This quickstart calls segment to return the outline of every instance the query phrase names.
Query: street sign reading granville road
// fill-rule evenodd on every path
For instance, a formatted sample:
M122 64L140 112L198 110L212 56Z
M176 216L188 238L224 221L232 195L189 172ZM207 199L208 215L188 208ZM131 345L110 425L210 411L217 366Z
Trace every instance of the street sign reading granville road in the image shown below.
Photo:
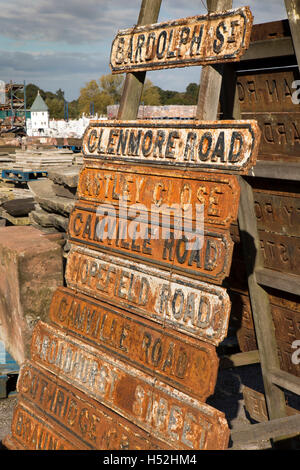
M174 169L179 168L189 168L208 171L217 171L225 173L247 174L249 168L255 164L260 138L260 132L256 121L198 121L194 120L182 121L149 120L129 121L105 121L91 121L84 134L82 148L86 160L94 159L102 161L113 161L158 166L170 166Z
M238 61L249 45L253 17L248 7L243 7L235 10L185 18L167 22L135 27L119 31L112 45L110 63L112 73L118 73L153 70L168 68L210 64L218 62Z
M131 364L151 375L155 376L184 392L203 401L213 393L216 382L218 366L218 361L214 346L182 334L170 328L163 328L159 325L135 315L92 299L81 294L75 294L73 290L59 287L54 294L50 309L50 317L53 324L73 334L94 346L115 354L126 362Z

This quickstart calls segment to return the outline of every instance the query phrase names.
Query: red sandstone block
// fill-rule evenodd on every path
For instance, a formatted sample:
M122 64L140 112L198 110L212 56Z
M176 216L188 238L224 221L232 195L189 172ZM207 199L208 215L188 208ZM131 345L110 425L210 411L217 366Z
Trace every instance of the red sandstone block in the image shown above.
M61 247L56 243L48 239L38 230L29 226L0 227L0 337L4 341L7 350L20 365L26 358L30 358L31 337L33 328L38 320L48 321L48 314L52 296L57 287L63 285L63 261Z

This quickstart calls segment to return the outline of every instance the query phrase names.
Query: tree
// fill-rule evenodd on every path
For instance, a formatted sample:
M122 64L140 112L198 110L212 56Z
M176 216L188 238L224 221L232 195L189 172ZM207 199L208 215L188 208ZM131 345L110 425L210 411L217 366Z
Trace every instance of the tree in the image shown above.
M106 93L113 99L113 103L116 104L120 102L121 94L124 81L124 76L122 75L118 75L108 74L100 77L99 83L100 83L100 90Z
M144 84L143 91L141 99L141 103L145 105L150 105L154 106L162 104L161 103L161 99L160 94L158 90L158 87L155 87L151 81L147 79Z
M92 80L87 83L85 87L81 88L78 103L78 108L80 113L90 114L90 105L93 103L94 112L100 114L106 114L108 105L119 103L121 96L121 92L124 80L123 76L109 74L101 76L98 81Z

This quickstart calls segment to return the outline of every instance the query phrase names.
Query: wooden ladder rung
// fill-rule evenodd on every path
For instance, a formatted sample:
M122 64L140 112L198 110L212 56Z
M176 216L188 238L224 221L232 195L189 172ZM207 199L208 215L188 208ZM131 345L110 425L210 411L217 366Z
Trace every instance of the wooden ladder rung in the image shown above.
M268 375L272 383L285 389L298 395L300 395L300 378L282 370L278 369L271 369L268 373Z

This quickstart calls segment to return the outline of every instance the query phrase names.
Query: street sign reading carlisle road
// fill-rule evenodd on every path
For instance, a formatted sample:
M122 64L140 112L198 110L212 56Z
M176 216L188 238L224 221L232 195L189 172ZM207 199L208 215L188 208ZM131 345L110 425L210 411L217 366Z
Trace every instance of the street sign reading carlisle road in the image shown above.
M119 31L112 44L110 63L112 73L118 73L153 70L168 68L210 64L219 62L238 61L249 46L253 17L248 7L243 7L235 10L185 18L162 23L135 27Z
M111 161L157 166L165 166L175 168L188 168L209 171L218 171L224 173L247 174L249 170L256 162L260 137L260 131L256 121L204 121L190 120L186 121L158 120L119 121L115 120L102 121L91 121L84 134L82 146L83 153L86 160Z

